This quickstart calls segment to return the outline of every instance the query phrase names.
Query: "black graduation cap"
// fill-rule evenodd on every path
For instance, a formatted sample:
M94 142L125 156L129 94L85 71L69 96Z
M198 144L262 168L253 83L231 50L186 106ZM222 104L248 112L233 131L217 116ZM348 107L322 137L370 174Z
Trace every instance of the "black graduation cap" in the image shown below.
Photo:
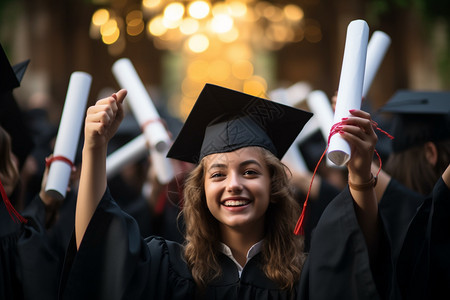
M1 52L0 50L0 68L1 72L0 89L0 93L12 91L15 88L20 86L20 83L23 77L30 60L26 60L13 66L12 67L0 43Z
M25 122L21 111L13 95L13 90L19 86L28 65L29 60L17 64L12 67L0 43L0 72L1 76L0 85L0 125L10 134L12 142L12 150L19 160L19 167L21 168L26 158L34 146L31 136Z
M393 115L392 126L390 133L395 137L392 141L392 151L399 152L424 143L429 141L436 142L450 138L450 91L425 91L399 90L394 95L384 106L380 108L380 112L389 113Z
M281 159L296 138L303 127L311 117L312 113L237 91L210 84L206 84L199 96L190 114L168 153L167 157L197 164L204 156L215 153L230 152L248 146L259 146L267 149L280 159Z

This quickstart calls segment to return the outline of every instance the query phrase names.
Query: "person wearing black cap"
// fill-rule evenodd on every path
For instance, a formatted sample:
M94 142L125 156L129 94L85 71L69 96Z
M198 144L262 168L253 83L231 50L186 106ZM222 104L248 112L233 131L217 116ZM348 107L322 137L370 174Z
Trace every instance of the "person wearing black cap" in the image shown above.
M301 211L291 194L287 171L280 160L312 114L307 112L222 87L206 84L179 134L168 153L168 157L197 164L185 183L183 214L186 225L186 242L185 246L156 237L141 238L135 221L120 210L113 200L107 187L105 164L107 144L117 129L123 116L122 102L126 94L126 89L101 100L87 110L82 166L78 196L74 236L69 247L59 295L64 299L281 299L378 299L379 295L370 264L377 261L379 227L373 177L369 172L376 138L370 120L370 114L354 109L338 131L352 146L352 157L348 165L351 185L330 203L318 224L311 242L311 252L307 255L302 248L303 237L293 234L295 221Z
M392 142L392 151L386 164L385 170L393 177L409 188L423 195L428 195L432 190L435 184L450 162L450 92L437 91L431 92L400 90L379 111L394 114L392 132L396 138Z
M450 279L450 261L447 256L450 251L449 213L450 185L450 92L440 91L422 91L400 90L380 109L381 114L391 114L393 127L389 130L394 137L391 147L392 151L380 174L376 190L377 196L380 200L379 206L380 216L386 226L388 238L391 241L395 268L394 284L398 284L397 296L403 299L427 299L448 298L450 291L448 283Z
M19 86L29 61L11 66L0 44L0 73L2 77L0 84L0 188L1 193L0 210L0 299L56 299L57 293L59 273L62 263L51 248L49 244L45 226L46 206L38 197L19 213L15 209L19 210L17 200L23 186L21 181L20 172L24 167L24 162L32 150L34 145L20 109L13 96L13 90Z

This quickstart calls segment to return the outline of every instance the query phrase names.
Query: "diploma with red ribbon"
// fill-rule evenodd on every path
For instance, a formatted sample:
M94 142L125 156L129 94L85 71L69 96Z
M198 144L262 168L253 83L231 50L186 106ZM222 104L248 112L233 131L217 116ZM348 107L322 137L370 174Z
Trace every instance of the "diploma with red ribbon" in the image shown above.
M157 172L157 178L161 184L166 184L173 178L174 174L173 168L170 160L166 156L171 144L171 140L167 131L146 89L130 60L126 58L121 58L113 64L112 70L115 77L121 87L127 89L127 97L131 110L139 124L148 142L150 150L150 154L152 161L152 166Z
M341 122L342 118L349 116L349 110L354 109L360 109L362 98L362 92L366 62L368 38L369 29L367 23L363 20L353 20L348 26L343 60L334 117L333 124ZM342 166L350 160L351 152L349 144L338 134L334 134L330 139L327 155L328 159L338 166Z
M53 155L47 162L50 166L45 192L56 199L61 200L65 198L69 182L70 176L74 166L74 161L78 145L82 125L84 117L92 79L92 75L82 72L74 72L71 75L59 127L54 148Z

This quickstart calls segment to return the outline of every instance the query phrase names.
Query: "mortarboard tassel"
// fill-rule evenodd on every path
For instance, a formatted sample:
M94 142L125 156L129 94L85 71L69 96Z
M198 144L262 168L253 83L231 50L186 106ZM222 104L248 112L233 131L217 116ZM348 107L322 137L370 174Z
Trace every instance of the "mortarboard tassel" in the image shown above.
M27 223L29 221L28 220L19 214L20 213L16 211L14 207L9 200L9 198L8 198L5 190L1 181L0 179L0 190L2 198L7 210L11 217L15 222L23 223Z
M321 156L315 168L312 176L311 181L305 201L303 205L303 209L295 227L294 232L295 235L304 235L304 218L308 200L312 185L315 175L320 164L324 156L327 152L330 141L331 136L342 131L337 129L337 127L342 125L342 122L337 122L339 123L334 124L330 130L330 133L328 139L327 146L325 150ZM390 139L394 139L394 137L385 131L379 128L377 123L374 121L372 121L373 127L384 134ZM377 173L375 177L377 177L381 171L382 165L381 157L375 149L374 151L377 156L379 163L379 168Z

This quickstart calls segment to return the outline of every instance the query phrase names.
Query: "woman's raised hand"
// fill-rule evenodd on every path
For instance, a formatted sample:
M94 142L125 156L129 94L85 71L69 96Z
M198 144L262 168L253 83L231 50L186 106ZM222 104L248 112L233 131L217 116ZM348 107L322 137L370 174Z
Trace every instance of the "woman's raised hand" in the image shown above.
M113 136L117 130L124 116L122 105L124 99L127 93L126 89L122 89L108 97L98 100L95 105L88 108L85 121L85 142L84 147L87 147L91 149L106 147L108 142Z
M364 111L354 109L350 111L351 116L342 121L340 132L341 136L351 145L351 158L347 165L349 172L349 181L358 184L369 181L371 177L371 167L376 143L378 138L374 130L370 114Z

